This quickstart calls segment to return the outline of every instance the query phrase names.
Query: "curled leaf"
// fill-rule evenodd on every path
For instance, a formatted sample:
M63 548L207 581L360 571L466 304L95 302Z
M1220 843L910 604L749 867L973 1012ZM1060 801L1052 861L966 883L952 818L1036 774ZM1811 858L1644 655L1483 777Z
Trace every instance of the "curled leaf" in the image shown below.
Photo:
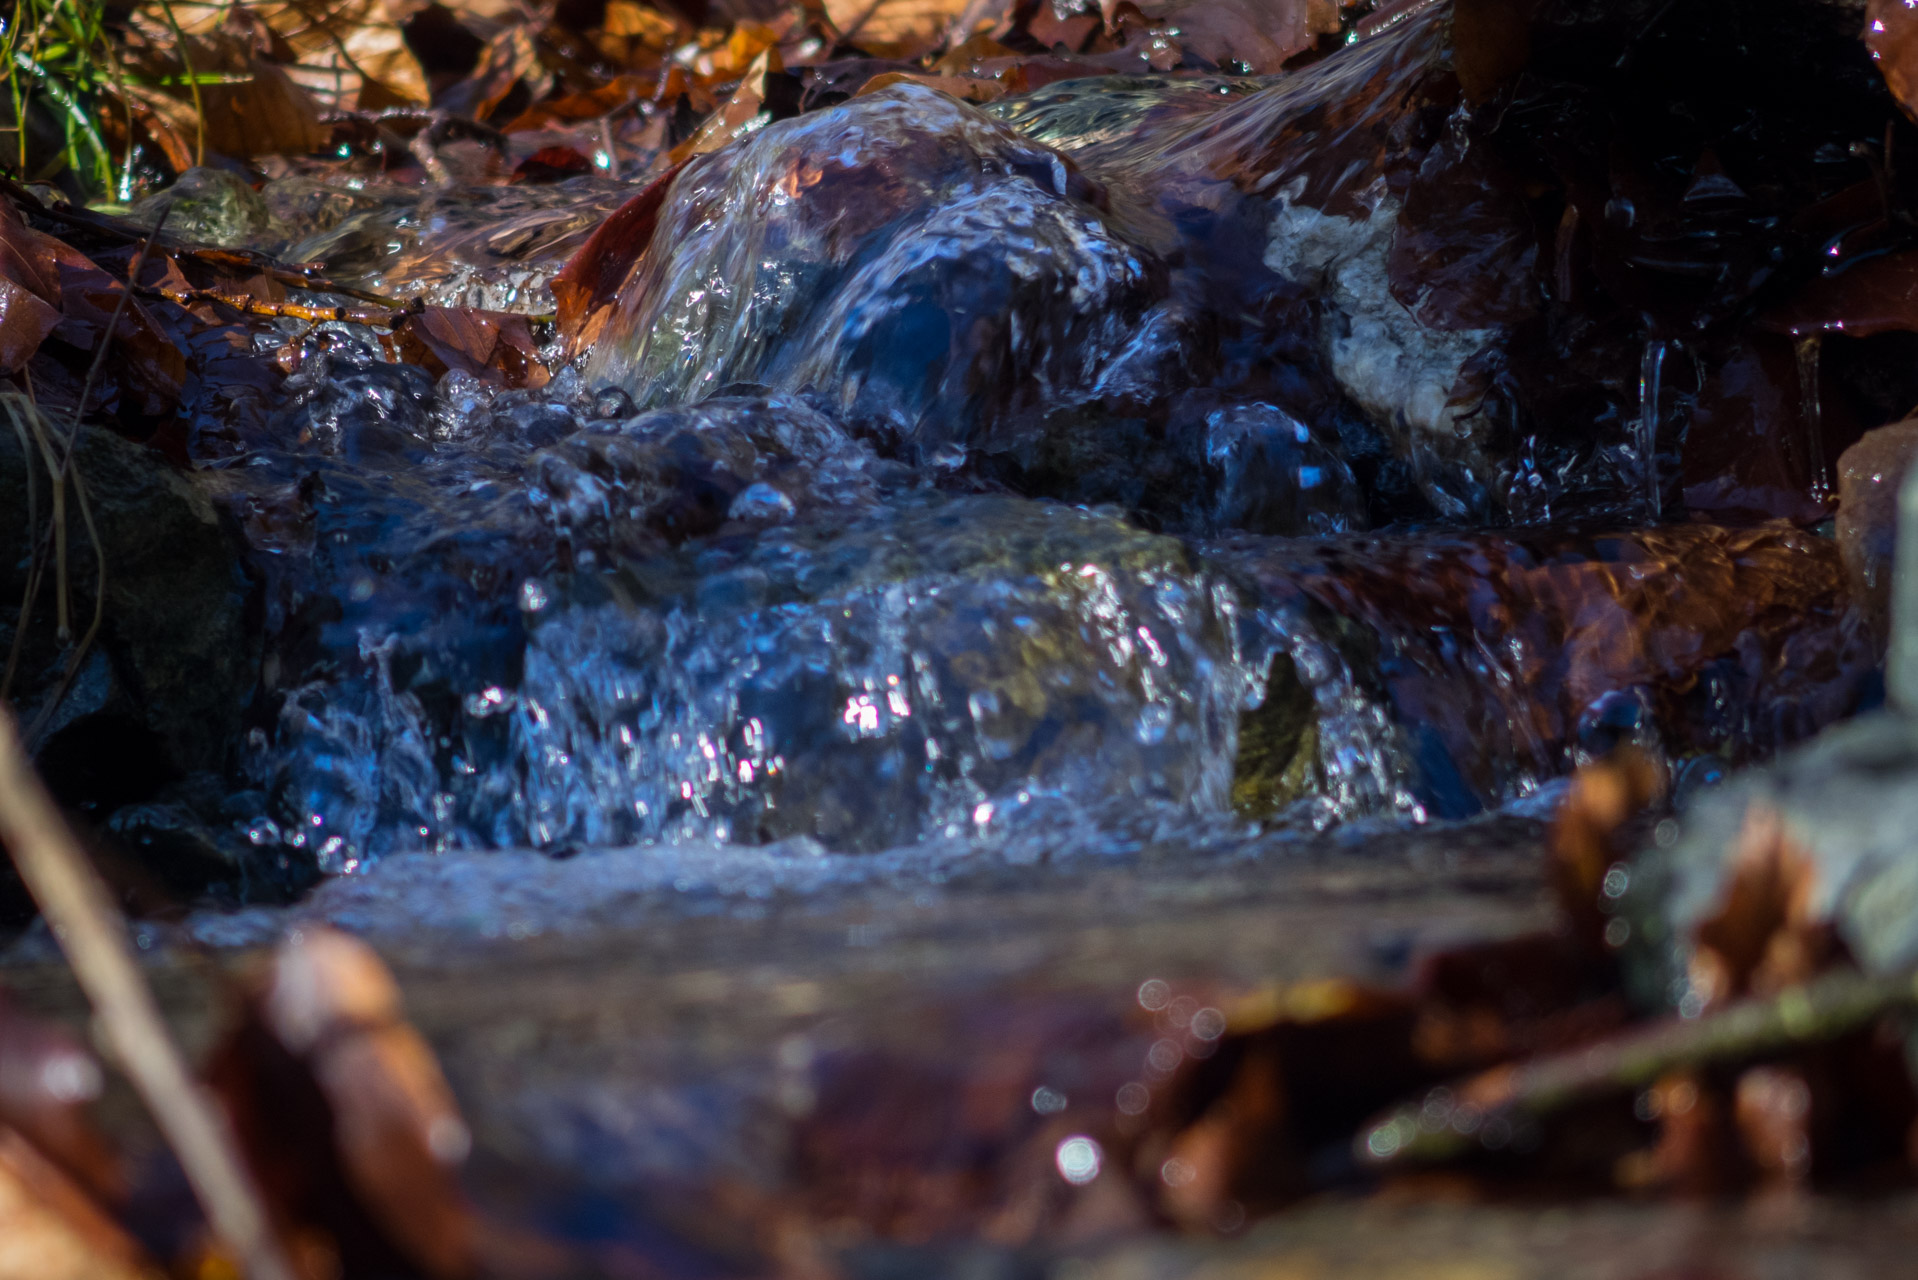
M492 385L514 388L543 386L550 376L539 360L529 324L525 316L465 307L429 307L405 317L395 329L403 358L439 374L458 369Z

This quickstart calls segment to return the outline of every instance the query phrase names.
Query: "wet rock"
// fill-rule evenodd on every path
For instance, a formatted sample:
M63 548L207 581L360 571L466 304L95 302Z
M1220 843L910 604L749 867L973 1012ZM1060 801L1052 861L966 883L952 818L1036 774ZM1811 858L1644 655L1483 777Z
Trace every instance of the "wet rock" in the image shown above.
M42 729L40 764L67 803L107 807L141 798L157 782L188 772L227 765L258 673L258 642L244 623L248 587L237 548L196 478L176 472L159 454L100 429L80 429L72 467L83 481L104 554L107 587L101 632L57 709L47 713L71 653L54 638L53 582L50 575L26 629L11 698L26 724L50 714ZM48 473L38 458L29 466L14 432L0 438L0 608L0 644L12 645L34 537L29 525L28 477L36 488L32 508L44 523L49 513ZM90 623L97 561L69 493L69 576L77 636Z
M166 233L185 242L225 248L258 247L273 237L276 226L267 202L239 174L223 169L197 167L186 170L170 186L135 203L129 213L133 221L148 228L158 224L164 214Z
M1212 505L1205 523L1209 531L1242 530L1250 533L1327 535L1364 529L1367 511L1349 466L1335 451L1317 439L1305 425L1269 405L1257 404L1218 409L1206 417L1204 460L1218 475L1209 487Z
M389 412L364 396L295 405L280 432L297 450L229 474L268 582L266 692L278 709L250 770L271 797L253 827L290 854L339 871L392 848L589 845L703 837L759 842L803 835L841 849L875 849L930 834L991 835L1024 808L1222 809L1240 687L1229 600L1196 571L1181 546L1102 515L1013 498L946 499L906 487L902 471L799 399L733 396L622 417L622 404L562 378L541 393L497 392L449 376L408 421L404 459L325 443L361 438ZM323 382L338 386L359 357L342 347Z
M1245 812L1262 817L1304 798L1315 821L1379 811L1459 816L1511 800L1623 740L1668 757L1759 758L1852 711L1874 686L1871 641L1849 601L1836 545L1779 523L1745 530L1693 525L1593 537L1564 534L1431 534L1315 542L1237 539L1211 547L1207 558L1238 582L1272 655L1264 702L1246 717L1233 793Z
M884 428L919 459L993 444L1014 417L1091 396L1163 290L1163 267L1108 226L1099 192L1060 154L936 91L906 83L768 128L691 164L674 182L649 251L621 290L621 302L586 365L588 379L624 385L642 405L700 398L738 381L783 390L817 389L848 420Z
M542 452L533 464L556 532L579 548L579 564L593 563L596 547L626 544L639 531L675 543L721 530L730 521L747 527L791 522L803 511L865 508L877 501L882 464L827 417L796 401L726 396L691 408L663 409L603 424Z
M812 526L769 532L750 545L706 552L697 591L697 627L678 609L639 614L609 602L555 609L532 628L521 692L529 831L539 844L566 837L594 843L677 831L758 842L805 834L835 849L875 850L929 835L989 835L1021 821L1023 809L1219 811L1224 801L1242 680L1234 661L1230 600L1194 571L1177 543L1140 533L1109 517L1015 499L966 499L869 516L848 527Z
M1889 640L1892 567L1897 541L1898 495L1914 455L1918 455L1918 421L1906 421L1870 431L1839 458L1836 533L1853 594L1870 623L1882 654Z

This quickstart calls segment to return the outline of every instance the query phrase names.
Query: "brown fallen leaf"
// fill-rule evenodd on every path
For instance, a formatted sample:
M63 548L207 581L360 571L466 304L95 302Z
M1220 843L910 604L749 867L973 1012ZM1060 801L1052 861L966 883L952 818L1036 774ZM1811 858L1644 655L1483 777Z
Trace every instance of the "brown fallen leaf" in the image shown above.
M1719 1089L1696 1072L1684 1071L1664 1076L1645 1092L1645 1106L1658 1124L1659 1138L1653 1147L1620 1159L1614 1175L1621 1186L1632 1190L1657 1191L1693 1199L1712 1196L1730 1188L1740 1158L1731 1110Z
M656 85L653 78L635 75L621 75L593 89L567 95L530 107L502 127L502 132L511 133L534 131L550 127L600 119L615 111L652 99Z
M245 79L201 87L207 146L236 158L270 155L299 155L319 150L327 140L327 131L320 121L317 103L280 66L252 57L244 64Z
M452 1172L470 1146L469 1134L430 1049L402 1016L399 992L386 968L365 944L335 930L309 925L291 934L279 948L239 1027L214 1056L209 1079L231 1114L247 1155L278 1215L281 1234L314 1254L332 1253L344 1275L422 1272L439 1280L470 1276L476 1271L476 1223Z
M245 6L246 15L264 24L282 47L285 74L311 99L330 110L373 110L392 105L424 104L429 100L425 75L383 0L258 0ZM212 0L168 0L172 18L196 42L226 31L235 7ZM166 15L156 1L138 12L141 26L164 44L170 33ZM196 60L196 71L209 69Z
M1255 74L1277 73L1290 58L1312 47L1320 35L1336 33L1341 27L1341 11L1349 0L1147 0L1138 7L1146 18L1159 25L1176 30L1178 44L1210 63L1223 67L1239 64Z
M854 96L864 96L902 82L912 82L947 94L963 101L979 103L994 101L1007 95L1009 87L1002 81L969 76L908 73L891 71L874 76L862 85Z
M440 375L450 370L462 371L492 385L511 388L544 386L550 375L540 361L526 316L464 307L428 307L406 316L394 329L402 358Z
M1774 992L1806 980L1841 957L1843 949L1830 924L1814 909L1818 873L1815 859L1793 839L1781 815L1762 803L1752 804L1728 861L1716 910L1697 926L1689 961L1691 989L1709 1009L1748 992Z
M949 29L968 9L968 0L826 0L825 12L844 42L881 57L916 59L938 47Z
M1888 332L1918 330L1918 250L1906 250L1872 257L1833 275L1816 275L1791 298L1759 315L1757 323L1764 329L1801 336L1829 333L1861 338Z
M574 147L556 145L541 148L521 161L514 167L511 184L536 184L556 182L591 173L594 169L593 162Z
M1664 783L1654 762L1637 750L1626 746L1603 760L1582 767L1574 773L1564 799L1555 814L1548 844L1547 874L1556 902L1574 937L1594 953L1602 953L1608 917L1601 909L1601 887L1608 870L1631 852L1623 827L1661 793Z
M1744 1070L1736 1083L1732 1111L1746 1155L1770 1190L1793 1192L1803 1189L1811 1173L1813 1093L1801 1069L1788 1066L1760 1066Z
M550 77L542 66L530 31L521 25L504 29L485 46L471 75L438 94L434 106L449 115L485 122L495 111L516 101L515 90L525 85L525 93L516 100L527 104L543 96Z
M1918 112L1918 11L1901 0L1868 0L1865 13L1865 42L1894 96L1908 116Z
M57 310L58 320L42 337L53 336L91 353L117 314L112 341L120 361L114 365L122 387L134 395L138 411L153 417L176 405L186 374L186 357L177 344L137 300L124 300L125 285L66 242L28 227L12 203L0 199L0 276L18 285L26 295ZM13 351L20 352L33 328L45 323L46 314L18 297L23 309Z
M767 75L782 69L777 50L768 48L757 56L730 99L709 117L694 134L672 149L668 157L670 162L676 164L692 157L714 151L741 136L764 108Z
M556 276L551 287L555 298L558 326L570 355L576 355L595 343L613 307L619 288L629 276L651 242L659 214L673 183L688 161L680 159L607 218Z

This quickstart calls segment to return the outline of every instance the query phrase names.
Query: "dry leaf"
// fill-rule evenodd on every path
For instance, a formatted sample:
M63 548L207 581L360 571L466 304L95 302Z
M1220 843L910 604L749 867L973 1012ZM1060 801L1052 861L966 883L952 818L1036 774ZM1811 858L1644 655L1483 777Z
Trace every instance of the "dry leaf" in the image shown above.
M313 100L332 110L372 109L406 103L426 104L428 93L424 71L405 44L403 35L381 0L264 0L246 5L246 13L264 23L295 59L285 71ZM185 33L197 39L216 39L227 30L232 6L200 0L174 0L171 11ZM151 39L163 45L171 43L165 15L154 5L141 10L142 25ZM207 70L196 61L196 70Z
M474 70L467 78L451 86L438 96L435 105L450 114L483 122L502 104L522 81L530 82L532 99L540 97L548 77L542 68L531 36L525 27L511 27L493 38L484 49Z
M731 98L704 122L698 130L669 153L669 162L676 164L694 156L714 151L743 135L761 111L764 104L766 75L782 69L776 49L768 48L756 58Z
M327 140L328 132L319 120L317 104L282 68L254 57L245 68L250 78L236 82L207 85L201 88L207 146L238 159L264 155L299 155L319 150Z
M967 0L826 0L826 14L845 42L882 57L917 58L941 44L952 25L967 10Z

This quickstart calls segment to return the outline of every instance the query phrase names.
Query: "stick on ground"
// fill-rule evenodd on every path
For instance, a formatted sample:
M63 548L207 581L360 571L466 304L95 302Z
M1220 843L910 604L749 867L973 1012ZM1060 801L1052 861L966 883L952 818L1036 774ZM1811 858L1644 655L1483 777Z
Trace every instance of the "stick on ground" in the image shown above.
M179 1160L214 1230L242 1263L250 1280L295 1280L273 1234L263 1204L221 1114L190 1073L133 958L123 919L26 759L12 716L0 707L0 831L20 875L50 925L98 1019L112 1052L142 1097Z

